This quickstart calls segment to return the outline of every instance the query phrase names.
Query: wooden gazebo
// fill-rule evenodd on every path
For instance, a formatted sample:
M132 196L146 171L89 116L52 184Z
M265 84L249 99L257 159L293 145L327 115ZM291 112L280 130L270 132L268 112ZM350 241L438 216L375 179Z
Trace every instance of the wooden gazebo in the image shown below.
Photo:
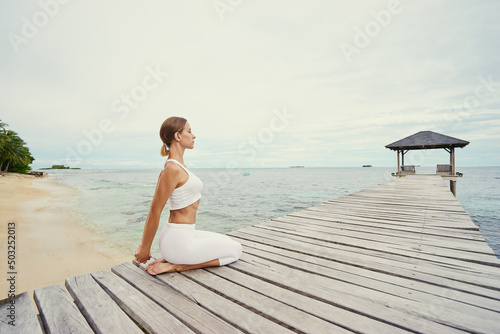
M436 173L441 175L445 179L450 181L450 188L454 195L456 195L456 180L458 176L455 173L455 148L458 147L462 148L470 143L467 141L444 135L430 131L422 131L407 137L385 146L385 147L397 152L397 168L398 166L397 176L403 176L415 173L415 166L411 165L405 165L404 161L404 157L406 153L411 150L444 149L450 154L450 164L437 165Z

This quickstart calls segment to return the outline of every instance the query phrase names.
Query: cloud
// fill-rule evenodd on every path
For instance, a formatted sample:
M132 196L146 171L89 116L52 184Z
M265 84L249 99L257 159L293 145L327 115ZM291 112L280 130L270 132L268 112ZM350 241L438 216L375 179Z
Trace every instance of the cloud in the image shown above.
M129 1L71 2L64 6L31 38L15 52L8 38L1 39L0 88L0 119L10 124L28 143L40 165L65 159L69 148L75 150L98 130L102 120L110 120L113 130L104 134L82 159L81 166L156 166L162 162L157 153L159 145L158 130L162 121L170 115L186 116L197 136L197 148L188 155L197 167L222 167L232 160L251 166L283 166L299 164L323 166L358 166L362 159L391 167L394 157L383 145L422 130L430 130L469 140L479 140L494 151L499 147L487 142L498 138L499 75L498 45L493 43L500 29L496 14L500 6L497 2L444 1L437 4L401 0L385 26L376 17L389 10L389 1L369 1L348 3L337 1L260 1L244 2L223 14L223 21L211 2L199 3L176 1L145 4ZM0 2L0 35L22 34L24 18L31 21L41 7L38 1L13 2ZM268 127L275 109L285 108L296 117L248 162L250 141ZM139 92L149 68L159 68L169 75L141 101L133 100L137 105L126 112L114 109L117 100L124 106L123 96ZM347 61L339 46L343 43L355 44L356 34L378 23L380 30ZM481 77L492 80L490 96L473 101ZM499 159L490 154L478 156L474 164L499 164ZM462 154L474 154L472 144ZM474 108L463 107L466 101L475 103Z

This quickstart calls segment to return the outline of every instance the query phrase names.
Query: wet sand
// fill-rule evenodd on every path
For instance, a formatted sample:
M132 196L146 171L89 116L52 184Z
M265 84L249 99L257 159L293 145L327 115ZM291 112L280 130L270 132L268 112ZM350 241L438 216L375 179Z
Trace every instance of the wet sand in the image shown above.
M31 176L8 173L0 177L0 257L2 272L0 282L0 300L8 297L10 286L7 280L11 276L7 273L13 270L8 268L8 242L13 240L8 238L9 228L9 223L15 223L15 289L17 294L28 291L32 297L34 289L58 283L64 284L66 278L109 268L118 264L132 260L133 254L124 254L107 246L102 237L94 231L82 224L79 217L72 209L78 194L77 190L57 183L50 175L42 178L38 178Z

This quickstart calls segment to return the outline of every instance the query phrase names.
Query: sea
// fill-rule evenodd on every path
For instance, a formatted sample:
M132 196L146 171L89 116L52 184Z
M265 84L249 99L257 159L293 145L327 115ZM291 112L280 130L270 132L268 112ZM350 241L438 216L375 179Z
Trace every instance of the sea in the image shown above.
M277 168L219 169L197 168L190 169L205 183L197 216L197 229L225 233L245 227L250 226L359 191L366 188L393 180L394 168L377 167L327 168ZM50 170L48 175L59 183L75 188L78 194L73 200L75 211L81 218L81 222L102 236L107 246L123 252L133 254L142 237L142 232L161 168L152 169L78 169ZM480 230L485 239L496 255L500 258L500 167L463 167L456 169L464 175L457 181L457 199ZM435 168L417 167L417 174L431 174L435 172ZM168 218L168 203L161 217L159 231ZM157 252L157 233L151 252Z

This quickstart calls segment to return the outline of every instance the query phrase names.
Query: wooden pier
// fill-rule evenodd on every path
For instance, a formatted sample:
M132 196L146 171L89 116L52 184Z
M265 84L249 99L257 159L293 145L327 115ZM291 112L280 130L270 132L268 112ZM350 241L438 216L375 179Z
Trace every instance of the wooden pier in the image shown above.
M160 275L153 277L131 263L123 263L111 269L66 279L66 288L56 285L34 290L37 312L26 292L16 298L16 327L8 326L8 301L1 305L0 332L45 333L225 333L403 333L407 332L432 333L500 333L500 261L485 242L478 229L438 175L411 175L247 228L241 229L228 234L244 245L242 260L227 266Z

